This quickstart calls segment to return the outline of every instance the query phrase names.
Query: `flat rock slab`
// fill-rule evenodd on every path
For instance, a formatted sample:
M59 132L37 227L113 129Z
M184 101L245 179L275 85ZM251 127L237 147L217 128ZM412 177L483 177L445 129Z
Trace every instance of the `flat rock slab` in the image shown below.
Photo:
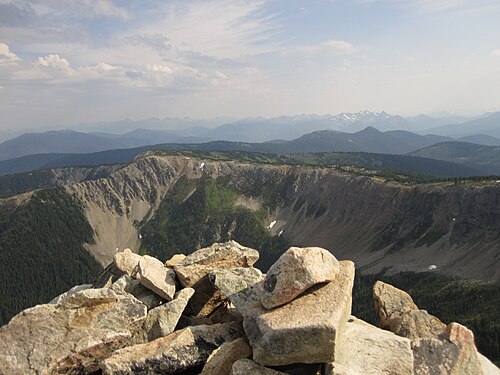
M304 248L292 247L280 256L280 257L271 267L267 273L264 282L264 287L261 299L262 305L268 309L282 305L291 301L300 294L316 284L335 280L340 270L339 262L329 251L318 247L308 247Z
M376 327L353 317L347 322L342 339L342 345L339 352L339 357L336 361L341 365L341 369L345 372L353 374L388 374L409 375L413 375L413 355L411 347L411 340L398 336L393 333ZM333 370L336 366L331 366L331 374L340 373L338 365L336 373Z
M127 345L146 316L146 307L131 295L121 295L107 289L89 289L75 294L59 305L50 304L37 306L24 311L13 318L9 324L0 328L0 375L10 375L77 373L90 373L98 369L98 362L109 355L115 350Z
M187 287L191 287L201 279L209 274L212 270L219 269L228 269L242 267L251 267L258 259L259 255L258 251L253 249L242 246L233 240L225 243L217 243L209 247L198 250L186 257L173 267L182 286Z
M110 357L103 361L101 367L104 375L125 375L140 374L157 375L174 373L201 365L206 362L212 352L226 342L232 341L241 337L241 327L237 324L220 324L216 325L204 325L191 327L176 331L166 336L147 343L131 346L117 351Z
M233 365L238 360L247 358L251 355L252 351L248 344L241 338L231 342L225 343L220 347L212 352L200 375L229 375Z
M245 291L239 294L233 301L244 317L244 329L253 351L253 360L257 363L264 366L277 366L298 363L326 363L335 361L340 344L340 338L351 312L352 296L355 269L352 261L341 261L340 266L340 272L335 281L315 286L304 294L287 304L271 310L267 310L255 301L259 296L258 287L262 287L262 283L254 285L249 294Z
M257 364L251 360L245 359L241 359L234 363L231 370L230 375L251 375L249 374L256 375L285 375L285 373L281 372L261 366Z

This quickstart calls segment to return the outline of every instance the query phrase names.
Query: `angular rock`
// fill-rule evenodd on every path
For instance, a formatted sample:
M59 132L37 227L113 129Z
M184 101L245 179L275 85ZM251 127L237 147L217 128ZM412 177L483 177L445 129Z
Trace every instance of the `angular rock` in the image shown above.
M466 327L456 322L452 322L446 326L445 333L444 331L443 337L456 345L460 350L460 354L455 366L458 373L464 373L472 374L474 370L479 372L482 368L481 362L479 360L478 354L475 343L473 332Z
M385 329L390 329L391 320L413 310L418 310L417 306L413 301L409 294L401 290L383 282L377 281L374 286L373 291L375 306L375 310L377 311L380 321L380 326Z
M187 311L190 314L194 316L207 316L210 314L227 299L226 295L216 289L214 285L210 281L207 274L195 283L192 287L195 291L194 297L190 300Z
M425 338L438 338L443 332L446 326L446 325L437 318L429 314L424 310L412 310L390 320L389 330L396 334L410 339Z
M446 375L454 373L455 364L458 360L460 355L458 347L449 341L432 338L428 339L419 339L412 341L412 348L414 355L414 375L441 374ZM470 373L473 374L481 374L480 372Z
M284 373L277 371L261 366L257 364L251 360L247 359L242 359L235 362L232 367L230 374L233 375L250 375L248 374L257 375L284 375Z
M373 292L375 303L375 307L380 319L380 326L393 332L399 335L410 339L425 338L438 338L443 332L446 326L437 318L429 314L424 310L419 310L409 295L403 291L383 282L377 281L374 286Z
M149 311L142 328L147 336L147 341L151 341L169 334L173 332L189 300L195 292L192 288L185 288L178 292L173 300L155 308Z
M235 321L242 322L242 318L232 303L224 303L215 310L210 314L209 319L214 323L227 323Z
M342 342L336 362L343 367L337 366L337 372L332 371L335 366L332 366L331 374L341 373L340 369L345 372L349 373L370 374L384 374L413 375L413 356L410 339L400 337L391 332L375 327L354 317L348 320L342 339Z
M242 246L233 240L225 243L216 243L209 247L198 250L185 258L178 264L173 267L180 282L183 287L191 287L213 270L218 269L226 269L242 267L251 267L258 260L259 254L257 250L252 249Z
M473 332L458 323L451 323L447 326L442 339L417 339L412 342L412 348L414 353L415 363L415 374L452 374L456 375L477 374L483 374L483 363L480 359L475 346Z
M114 265L122 272L130 276L135 278L137 274L139 261L144 258L142 256L132 252L128 247L121 252L117 252L114 256Z
M327 250L317 247L309 247L303 248L291 247L273 264L265 276L263 293L261 297L261 304L268 309L282 305L291 301L297 296L316 284L335 280L339 272L340 266L336 258Z
M251 267L249 268L237 268L225 270L221 269L214 270L193 285L196 292L189 305L189 311L192 315L199 316L207 316L211 314L225 302L230 294L240 291L257 282L264 278L260 270Z
M92 288L92 284L84 284L82 285L78 285L72 288L68 291L60 295L49 302L49 304L55 304L57 305L62 303L65 301L70 297L75 294L84 290L86 290Z
M241 338L230 342L225 343L217 349L212 352L200 375L229 375L232 367L235 362L241 359L246 359L251 355L252 351L243 338Z
M175 293L176 288L175 281L175 275L173 271L165 267L162 262L161 262L155 258L145 256L138 262L138 273L141 284L168 301L171 301Z
M98 362L119 348L127 344L146 316L146 307L132 296L119 294L107 289L89 289L75 294L59 305L50 304L37 306L24 311L12 318L9 324L0 328L0 374L5 375L16 375L64 373L91 373L98 369Z
M191 327L176 331L166 336L147 343L132 346L118 350L111 356L102 362L101 367L105 375L147 374L151 375L175 373L203 364L214 350L221 346L224 342L229 342L241 337L241 327L236 324L219 324L221 325L199 326Z
M496 366L488 359L479 353L478 352L478 357L481 364L481 367L484 375L500 375L500 369Z
M210 281L216 288L227 296L241 291L251 286L264 279L264 276L260 270L256 268L250 267L248 268L218 269L211 272L208 277Z
M99 288L108 287L122 276L124 275L124 272L119 269L113 261L104 269L94 282L92 286L94 288Z
M186 255L182 254L175 254L173 257L165 262L165 266L171 268L172 268L176 265L180 264L186 257Z
M142 285L140 281L132 278L126 274L122 276L109 287L117 293L123 294L124 293L128 293L132 295L147 306L148 310L150 310L160 305L160 303L165 300L157 294Z
M253 350L253 360L260 365L269 366L277 366L298 363L319 363L334 362L337 357L340 344L340 339L351 312L352 296L352 290L354 279L354 264L349 261L341 261L340 266L340 272L335 281L325 284L317 285L304 294L287 304L271 310L267 310L250 299L259 296L258 288L261 283L249 288L253 291L247 300L241 299L241 295L249 296L244 293L240 293L240 299L234 305L243 310L245 332Z

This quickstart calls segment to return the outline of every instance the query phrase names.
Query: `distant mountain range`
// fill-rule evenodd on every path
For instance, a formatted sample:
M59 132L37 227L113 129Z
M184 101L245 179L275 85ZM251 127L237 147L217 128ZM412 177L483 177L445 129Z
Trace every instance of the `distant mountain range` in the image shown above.
M199 136L187 135L159 130L138 129L122 134L102 133L104 132L84 133L71 130L51 131L40 133L27 133L10 140L0 143L0 161L16 158L32 154L61 153L87 153L118 149L132 148L149 145L171 143L184 144L206 143L212 140L251 143L253 151L282 153L299 152L366 152L400 154L411 152L437 143L449 141L463 141L492 146L500 145L500 139L487 134L475 134L456 139L448 136L431 134L421 135L402 130L391 130L383 132L372 126L366 127L359 131L346 133L335 130L323 129L307 133L307 129L333 127L333 118L324 116L309 117L301 118L287 118L227 124L207 131L199 129ZM345 128L349 122L355 128L368 123L376 123L378 127L388 127L397 126L398 122L407 121L401 117L379 113L364 112L354 115L343 114L336 116L336 127L340 127L342 121ZM490 124L495 120L485 116L481 121Z
M325 164L349 164L371 168L381 168L399 170L413 173L447 177L479 175L500 173L500 166L494 173L492 168L482 168L464 163L457 164L450 160L435 158L431 155L418 155L418 149L425 150L428 146L442 141L444 137L432 136L422 136L408 132L400 131L381 132L373 128L367 128L359 132L353 134L331 131L319 131L308 134L291 141L255 143L218 141L196 144L164 144L144 146L133 148L109 150L94 153L80 154L75 153L30 155L15 159L0 161L0 175L25 172L36 169L53 168L72 166L96 166L128 163L138 155L152 149L186 150L191 151L232 151L292 155L311 153L327 153L322 159ZM409 156L403 154L410 150L417 154ZM454 142L459 145L468 145L468 143ZM492 146L479 146L487 149ZM299 161L308 159L300 157Z

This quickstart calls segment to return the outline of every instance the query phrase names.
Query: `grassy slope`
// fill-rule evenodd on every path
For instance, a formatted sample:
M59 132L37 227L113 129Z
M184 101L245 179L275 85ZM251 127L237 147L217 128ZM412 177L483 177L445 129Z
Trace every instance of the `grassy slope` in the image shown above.
M215 242L223 242L233 239L244 245L260 250L261 256L258 266L266 270L289 245L284 238L272 237L265 229L265 221L272 203L272 196L264 191L262 196L267 197L267 203L259 211L252 211L247 208L235 205L235 200L241 192L232 187L227 187L227 181L206 179L198 181L192 181L182 178L177 182L172 191L161 204L154 218L148 222L141 225L143 238L141 251L165 260L177 253L187 254L201 247L210 245Z

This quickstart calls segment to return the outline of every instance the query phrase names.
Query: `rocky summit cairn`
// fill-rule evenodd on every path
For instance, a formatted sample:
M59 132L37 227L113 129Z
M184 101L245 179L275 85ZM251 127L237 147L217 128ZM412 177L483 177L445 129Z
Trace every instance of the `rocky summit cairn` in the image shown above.
M378 281L374 287L374 300L382 329L351 316L352 292L355 270L352 261L339 261L327 250L315 247L305 248L292 247L279 258L266 275L253 266L258 258L258 252L231 241L201 249L187 256L177 254L164 263L147 255L141 256L128 249L115 255L114 260L92 285L77 286L48 303L25 310L0 329L0 375L96 374L113 375L145 374L260 375L272 374L329 375L389 374L405 375L436 374L470 375L500 374L500 370L477 352L472 331L457 323L445 324L423 310L419 310L408 293Z

